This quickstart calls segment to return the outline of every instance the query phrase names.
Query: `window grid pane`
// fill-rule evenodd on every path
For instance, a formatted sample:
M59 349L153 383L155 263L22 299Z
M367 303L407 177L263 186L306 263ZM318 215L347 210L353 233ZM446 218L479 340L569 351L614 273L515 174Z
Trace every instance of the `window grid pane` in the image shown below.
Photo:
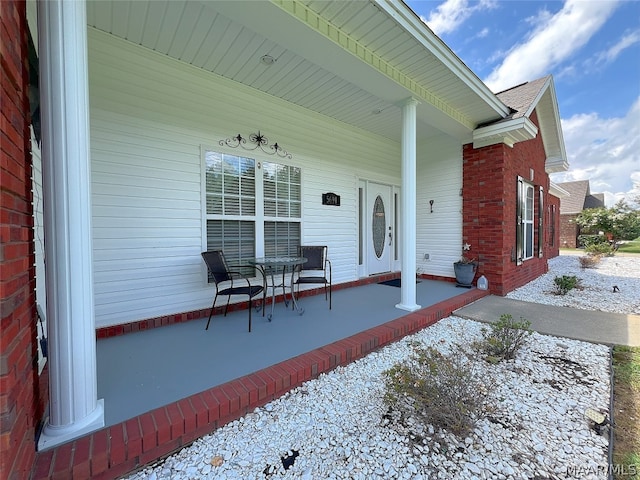
M522 184L525 191L524 197L525 201L524 207L523 230L524 244L523 259L529 259L533 257L534 231L533 225L534 215L534 189L532 185L528 184Z
M212 151L205 151L206 175L205 181L207 202L206 209L207 214L220 215L240 215L251 216L255 215L255 160L253 159L224 154Z
M533 225L530 223L526 223L524 227L525 227L525 252L524 254L525 258L531 258L533 255Z
M222 250L229 264L246 264L247 260L255 256L255 223L252 221L228 220L207 220L207 250ZM239 271L250 276L256 275L253 268L246 268Z
M299 168L270 162L263 162L263 169L264 191L264 208L265 216L269 217L290 218L300 218L301 212L301 185L300 183L301 173Z
M525 216L525 220L530 221L534 220L533 219L533 187L531 186L527 186L526 189L526 195Z
M300 224L297 222L277 222L269 221L265 223L265 256L293 256L297 255L300 242Z

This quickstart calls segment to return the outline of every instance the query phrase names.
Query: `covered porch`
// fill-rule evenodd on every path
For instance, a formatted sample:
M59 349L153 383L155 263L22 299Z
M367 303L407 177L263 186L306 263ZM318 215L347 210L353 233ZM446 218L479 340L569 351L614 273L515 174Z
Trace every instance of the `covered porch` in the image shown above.
M300 315L278 302L272 323L256 313L251 334L246 329L247 310L237 310L225 316L215 316L208 331L204 330L206 318L100 339L97 346L98 391L105 404L105 427L88 435L39 454L32 478L116 478L184 446L229 422L236 419L324 372L356 360L370 352L430 325L457 309L487 295L487 291L459 289L451 282L422 279L416 286L418 301L426 308L407 314L393 306L400 294L400 288L378 283L394 276L385 275L371 278L370 283L334 291L333 308L329 310L323 294L301 297L306 313Z
M383 272L398 272L404 283L385 307L392 316L321 340L330 344L434 302L419 302L413 280L417 270L438 278L453 277L452 265L462 249L462 145L472 141L475 127L505 116L509 111L406 6L392 1L348 2L117 2L39 2L32 16L37 34L42 120L42 173L32 188L44 209L35 216L47 242L37 246L37 271L36 300L45 310L48 335L49 413L38 445L42 451L136 414L125 410L108 420L115 403L99 378L94 331L171 315L191 315L207 307L213 292L199 254L208 249L236 250L237 258L291 253L300 245L328 244L335 285L349 285ZM192 372L195 365L234 364L226 358L194 357L193 341L183 340L185 354L147 340L144 344L175 363L176 372ZM157 390L138 400L147 409L151 397L159 407L172 399ZM326 344L307 345L269 362L279 362ZM189 391L175 390L174 400L212 386L194 383ZM250 350L262 359L270 352L267 339ZM236 324L242 343L248 338L242 321ZM130 357L118 371L127 371L137 361ZM262 364L234 373L240 375L263 368ZM340 201L328 204L322 199L330 194ZM359 29L365 14L371 27ZM189 383L177 373L175 384ZM371 302L350 302L354 309Z

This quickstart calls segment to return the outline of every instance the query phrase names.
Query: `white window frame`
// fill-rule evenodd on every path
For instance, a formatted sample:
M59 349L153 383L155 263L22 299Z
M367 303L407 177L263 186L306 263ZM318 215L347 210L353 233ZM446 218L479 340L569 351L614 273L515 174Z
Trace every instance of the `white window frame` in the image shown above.
M538 221L537 228L538 232L537 251L537 256L541 259L544 255L544 215L544 187L540 186L538 188ZM535 205L534 210L535 212Z
M535 246L534 242L535 236L535 227L534 223L535 211L535 188L533 184L527 181L522 177L518 176L517 181L517 194L516 249L517 253L516 258L517 265L521 265L523 261L533 258L535 254Z
M302 168L290 162L283 162L278 158L271 158L261 155L254 151L248 152L235 150L220 146L213 147L208 145L201 145L201 197L202 219L202 237L201 241L202 251L207 251L208 245L207 224L211 220L251 221L254 225L254 257L265 257L265 224L269 222L285 223L289 224L294 223L299 224L299 244L302 240ZM218 213L212 214L207 212L207 187L206 170L207 166L206 157L208 151L250 159L255 162L255 188L254 192L255 204L253 215L233 214ZM277 214L267 216L265 212L264 163L281 165L298 169L300 181L299 186L299 197L297 201L292 201L289 197L285 203L299 203L297 216L286 216ZM208 277L205 267L204 272L204 277L208 282Z

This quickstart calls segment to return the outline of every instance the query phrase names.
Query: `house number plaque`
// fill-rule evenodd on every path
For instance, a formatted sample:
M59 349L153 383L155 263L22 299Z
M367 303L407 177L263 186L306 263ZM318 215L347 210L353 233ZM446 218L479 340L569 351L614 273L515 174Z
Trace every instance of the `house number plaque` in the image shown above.
M322 205L336 206L340 206L340 196L334 193L330 192L322 194Z

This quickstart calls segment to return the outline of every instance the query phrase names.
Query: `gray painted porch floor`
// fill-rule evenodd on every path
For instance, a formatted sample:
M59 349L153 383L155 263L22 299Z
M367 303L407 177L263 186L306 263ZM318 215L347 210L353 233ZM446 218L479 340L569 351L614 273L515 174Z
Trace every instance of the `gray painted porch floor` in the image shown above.
M98 397L105 400L105 424L109 426L202 391L403 316L409 313L394 307L400 301L401 289L392 286L371 284L357 287L334 290L332 311L322 295L302 297L299 304L306 310L302 316L281 303L276 303L272 322L254 310L252 332L248 333L248 311L243 310L213 317L208 331L205 332L206 318L98 340L97 347ZM417 285L417 304L425 307L466 292L453 283L422 279Z

